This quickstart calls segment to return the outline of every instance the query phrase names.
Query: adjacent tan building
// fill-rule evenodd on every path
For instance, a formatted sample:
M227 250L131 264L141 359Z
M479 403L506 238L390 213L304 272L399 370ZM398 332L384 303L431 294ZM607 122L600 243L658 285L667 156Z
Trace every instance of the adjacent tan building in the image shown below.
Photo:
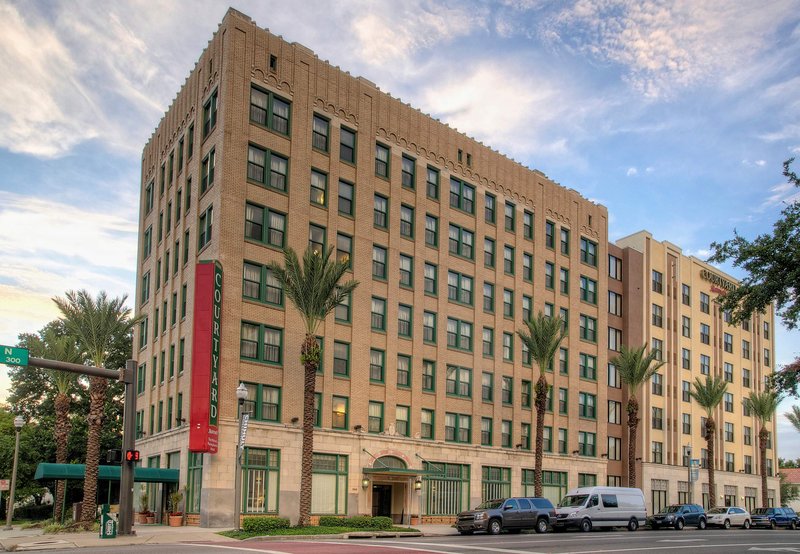
M607 210L379 90L374 84L332 66L298 43L287 43L231 8L143 151L136 315L144 317L134 336L140 370L137 444L147 465L179 468L191 522L207 525L231 524L238 414L235 390L241 381L247 385L249 422L244 459L242 512L246 514L278 514L296 520L298 514L302 375L299 353L304 325L265 266L282 258L282 249L330 248L352 265L347 277L361 282L348 303L329 316L319 330L324 360L316 383L317 409L312 514L373 514L442 522L487 497L532 494L534 413L532 384L538 376L516 333L524 317L540 311L564 318L569 334L548 377L553 386L551 407L546 417L545 494L556 502L569 488L591 484L626 484L624 414L609 424L610 403L624 401L621 390L609 385L607 328L621 328L626 344L651 340L648 299L627 292L630 282L641 284L655 257L633 237L608 245ZM218 388L211 391L218 405L219 449L216 453L189 453L190 413L198 339L194 334L195 308L207 300L195 294L195 267L208 259L222 267ZM664 458L680 475L679 434L669 437L644 429L646 444L658 440L665 444ZM609 252L623 260L624 279L609 280ZM736 408L736 470L743 459L740 404ZM609 290L624 295L624 313L609 316ZM680 407L666 392L663 399L649 396L643 406ZM161 508L168 491L151 486L150 507ZM753 357L772 343L752 335ZM752 363L752 387L757 386L766 367ZM665 391L682 375L676 368L665 376ZM653 477L648 455L643 467L644 485ZM701 291L698 275L686 282Z

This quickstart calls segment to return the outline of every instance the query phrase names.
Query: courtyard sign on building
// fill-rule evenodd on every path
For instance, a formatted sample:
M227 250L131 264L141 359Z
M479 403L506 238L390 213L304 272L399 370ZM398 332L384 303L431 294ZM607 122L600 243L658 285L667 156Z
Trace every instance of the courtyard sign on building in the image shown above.
M704 268L700 273L700 277L705 280L710 282L713 285L723 290L715 291L723 293L732 291L736 289L737 285L733 282L718 275Z
M218 405L220 342L221 338L220 327L223 270L218 261L201 261L196 265L192 357L191 402L189 448L190 452L201 452L216 453L218 449Z

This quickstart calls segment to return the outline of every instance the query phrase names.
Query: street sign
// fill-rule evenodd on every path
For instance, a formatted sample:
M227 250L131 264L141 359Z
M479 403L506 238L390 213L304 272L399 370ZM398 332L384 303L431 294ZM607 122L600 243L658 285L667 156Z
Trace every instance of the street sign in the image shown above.
M0 364L22 366L27 366L29 359L29 353L27 349L8 346L0 345Z
M690 482L695 482L699 480L700 460L698 459L690 459Z
M10 490L10 480L6 479L0 479L0 491L6 491Z

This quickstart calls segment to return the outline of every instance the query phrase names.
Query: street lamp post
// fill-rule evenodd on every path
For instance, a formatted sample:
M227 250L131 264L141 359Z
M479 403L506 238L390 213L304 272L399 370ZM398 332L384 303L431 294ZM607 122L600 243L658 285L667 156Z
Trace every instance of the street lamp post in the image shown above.
M686 448L687 463L688 473L687 481L689 489L688 493L688 499L689 503L693 503L693 490L694 488L692 478L692 449L690 444Z
M13 464L11 486L7 503L7 515L6 524L3 530L12 530L12 524L14 505L17 472L19 452L20 436L21 429L24 424L23 416L19 415L14 418L14 425L16 432L16 437Z
M236 454L234 494L235 507L234 512L234 526L237 531L241 529L240 519L241 509L241 490L242 486L241 479L243 445L244 441L242 436L244 419L242 411L244 403L247 397L247 387L241 382L236 390L236 395L238 402L238 409L239 431L236 438Z

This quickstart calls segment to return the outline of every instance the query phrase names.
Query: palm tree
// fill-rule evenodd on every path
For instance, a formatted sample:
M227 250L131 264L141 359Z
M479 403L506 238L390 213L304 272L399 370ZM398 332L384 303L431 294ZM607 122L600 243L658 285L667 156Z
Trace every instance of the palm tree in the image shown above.
M83 355L96 367L103 367L109 351L117 338L131 332L136 320L130 318L130 310L124 306L128 295L111 299L102 290L95 299L85 290L65 292L65 298L52 298L60 311L67 335L74 339ZM85 467L84 494L82 506L81 521L88 528L96 520L96 499L98 470L100 451L100 436L102 429L105 399L108 386L107 379L99 377L89 377L90 407L88 417L88 428Z
M642 385L651 379L652 377L665 362L658 360L659 352L652 350L645 355L646 345L636 348L621 347L620 353L610 361L617 369L620 379L625 386L628 399L626 407L628 432L628 487L636 487L636 465L637 435L639 420L639 402L637 396Z
M800 432L800 406L795 405L791 407L792 412L784 414L785 416L791 423L798 432Z
M293 249L287 248L284 252L284 267L273 262L268 265L289 299L301 315L305 325L305 338L301 348L300 360L304 367L303 425L302 444L299 527L310 525L312 490L311 485L312 477L314 417L314 399L316 374L320 358L320 348L316 338L316 331L322 321L358 287L358 281L350 280L342 284L338 283L350 266L349 260L338 260L330 258L334 248L329 247L320 252L310 247L306 251L301 262Z
M524 321L528 331L518 329L517 334L525 345L539 368L539 376L534 388L534 401L536 413L536 428L534 474L534 496L542 496L542 474L544 417L547 403L548 385L545 374L546 368L550 367L562 341L566 335L562 320L558 318L546 316L540 311L536 316Z
M716 424L713 417L713 413L722 400L729 384L721 378L707 376L704 383L698 376L695 380L689 394L706 412L705 436L707 443L707 463L709 486L709 508L716 507L715 470L714 463L714 447Z
M766 463L767 459L767 442L769 434L766 424L771 419L777 408L779 401L778 395L770 391L765 391L761 392L751 391L748 397L743 399L743 404L746 410L750 411L754 417L758 420L760 426L759 437L759 441L762 494L762 506L768 506L767 473Z

